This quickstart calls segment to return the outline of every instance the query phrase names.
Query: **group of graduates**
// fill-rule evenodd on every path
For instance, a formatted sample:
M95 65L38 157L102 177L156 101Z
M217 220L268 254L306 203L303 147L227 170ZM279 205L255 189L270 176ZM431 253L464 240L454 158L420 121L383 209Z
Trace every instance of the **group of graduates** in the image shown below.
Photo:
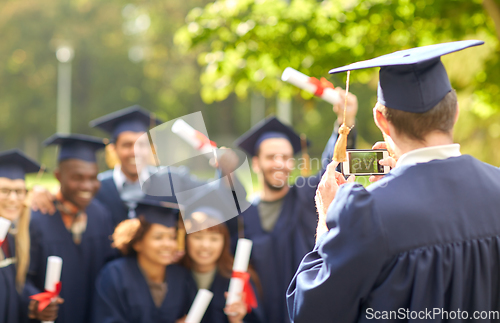
M224 197L224 182L197 179L184 168L168 167L158 171L137 163L133 144L152 126L162 123L141 107L134 106L94 120L91 124L110 133L113 142L109 145L120 161L113 169L98 174L95 152L105 147L102 139L79 135L55 135L44 143L59 145L58 166L54 173L61 189L54 195L41 188L34 189L28 199L24 178L26 173L37 172L40 166L17 150L0 154L0 216L12 221L12 227L1 247L0 270L0 323L10 323L34 320L78 323L93 322L183 323L198 290L207 289L215 294L201 322L361 322L379 318L389 321L409 321L413 316L391 316L400 309L415 312L436 308L449 312L463 310L471 315L475 311L500 311L500 170L461 153L458 144L453 144L452 131L458 116L457 101L440 56L483 43L479 41L464 41L416 48L335 69L331 73L381 66L377 104L373 110L375 123L383 133L385 141L373 147L387 149L392 157L380 162L393 168L388 175L371 178L375 183L366 188L338 173L338 160L332 161L339 126L353 127L358 107L356 96L336 87L341 102L333 109L338 118L322 156L322 170L303 181L309 185L288 185L294 157L302 148L301 139L292 128L271 117L258 123L234 143L252 157L252 167L263 189L236 217L226 221L230 207L236 201ZM240 236L253 241L249 271L249 286L237 301L226 305L226 293L231 280L235 243ZM60 294L45 307L32 297L43 292L48 255L63 258ZM181 207L175 197L146 195L141 185L152 180L170 185L172 178L182 185L183 191L203 187ZM345 141L347 148L353 148L356 132L354 127ZM234 170L219 160L220 177ZM446 321L449 317L425 317L429 321ZM191 234L184 234L184 224L189 222Z
M239 200L240 214L229 220L234 199L224 195L223 182L203 180L191 175L186 167L158 167L138 165L134 145L151 127L163 123L150 112L139 106L132 106L91 121L90 125L108 132L112 139L106 148L105 139L78 134L56 134L46 140L44 145L58 145L57 167L53 172L60 185L59 191L54 194L37 185L27 194L24 174L40 172L40 165L17 150L4 151L0 156L0 216L12 221L12 226L2 246L0 272L2 284L0 291L0 323L10 323L27 321L86 322L165 322L182 323L199 289L208 289L215 294L201 322L289 322L286 306L286 290L303 256L313 248L317 220L314 196L322 171L308 180L311 185L289 186L289 177L293 167L293 158L302 148L301 138L293 129L272 116L263 120L237 140L236 145L252 156L252 164L263 188L261 194L245 206ZM236 243L240 236L253 241L249 271L251 292L242 293L239 301L226 305L226 297L231 277ZM44 291L48 256L62 257L61 292L45 307L35 297ZM142 184L152 180L163 185L170 185L173 177L185 192L197 187L197 192L180 206L175 196L150 196ZM103 148L118 160L113 169L98 173L96 153ZM323 154L324 160L331 160L337 134L335 128ZM357 101L351 93L347 118L353 125L357 109ZM224 169L224 161L221 157L217 166L221 177L233 169ZM238 157L233 153L226 164L233 165ZM186 220L192 233L184 234ZM349 137L350 145L354 143L355 135ZM338 92L342 97L346 93L339 87ZM257 301L255 305L251 300L253 295Z

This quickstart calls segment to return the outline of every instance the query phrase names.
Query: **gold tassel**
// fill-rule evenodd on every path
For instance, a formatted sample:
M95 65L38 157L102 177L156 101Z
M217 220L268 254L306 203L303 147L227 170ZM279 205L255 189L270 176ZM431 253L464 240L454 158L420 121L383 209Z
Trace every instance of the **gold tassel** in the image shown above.
M186 230L185 230L182 218L182 217L179 213L178 226L177 239L178 251L184 252L185 250L185 242Z
M114 169L115 166L121 163L118 157L114 148L111 143L107 143L106 147L105 148L105 161L107 165L110 169Z
M305 177L310 176L311 172L310 161L310 157L308 153L307 142L307 138L306 136L303 132L300 136L301 141L302 157L305 165L301 170L301 175Z
M341 124L343 125L339 128L339 136L336 142L335 147L333 159L337 162L343 162L347 161L346 148L347 150L347 138L351 128L347 127L345 124Z
M336 142L334 150L333 160L337 162L347 162L347 151L346 153L347 145L347 138L349 133L351 129L345 124L347 107L347 100L349 88L349 83L350 71L347 71L346 90L344 107L343 122L341 126L338 131L339 135Z
M148 137L152 154L150 161L149 160L150 165L154 165L154 166L158 167L160 166L160 162L157 154L156 149L154 142L153 134L151 131L156 125L156 119L155 114L151 112L150 115L150 129L148 132Z

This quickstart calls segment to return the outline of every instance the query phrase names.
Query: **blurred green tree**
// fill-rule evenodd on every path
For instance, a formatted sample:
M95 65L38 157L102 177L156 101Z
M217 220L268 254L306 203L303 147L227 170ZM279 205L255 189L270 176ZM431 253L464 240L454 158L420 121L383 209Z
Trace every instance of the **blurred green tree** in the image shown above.
M134 104L140 104L165 119L171 118L202 109L205 105L199 95L199 67L196 62L196 53L190 54L179 53L173 43L173 34L185 21L185 16L192 7L206 4L208 0L162 1L130 1L112 0L104 2L93 0L78 0L74 1L52 0L28 1L0 1L0 98L0 137L0 150L16 147L24 148L35 158L41 156L40 142L56 131L57 62L55 52L58 46L65 44L73 47L75 54L72 64L72 132L99 135L106 134L88 128L88 122L92 119ZM46 163L53 165L53 151L49 150L43 158Z
M498 59L500 28L500 0L344 0L292 0L288 3L284 0L218 0L204 6L192 9L187 16L186 23L176 34L175 42L185 50L202 49L197 60L204 69L200 78L202 99L206 102L221 101L233 93L244 100L252 90L259 92L268 98L278 95L283 98L294 98L305 108L294 112L294 122L300 130L306 130L314 138L323 138L333 119L328 106L321 102L308 100L313 96L279 80L282 72L288 65L310 76L326 76L329 69L403 49L442 42L469 39L481 39L486 41L486 45L443 58L453 84L459 93L462 111L455 138L463 145L463 152L470 153L490 163L500 165L500 150L494 148L500 143L500 64ZM378 77L376 69L351 72L352 91L358 95L361 106L358 127L362 139L371 142L381 138L370 119ZM345 74L329 78L337 85L345 84Z

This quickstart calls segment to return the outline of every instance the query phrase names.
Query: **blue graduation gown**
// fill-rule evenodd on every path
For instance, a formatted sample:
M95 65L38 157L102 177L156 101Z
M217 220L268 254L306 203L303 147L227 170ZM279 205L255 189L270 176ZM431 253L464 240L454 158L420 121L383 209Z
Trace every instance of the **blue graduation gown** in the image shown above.
M230 281L230 279L222 276L217 272L214 277L214 280L209 290L213 292L214 295L202 319L201 323L229 323L227 316L223 311L226 305L226 299L224 295L228 290ZM262 308L260 298L255 287L253 287L254 291L257 298L258 307L253 309L252 312L248 313L243 319L244 323L262 323L267 322L265 319L265 315ZM191 273L189 276L190 303L191 305L198 291L198 287ZM252 281L252 286L254 286Z
M99 174L101 186L95 197L98 200L108 209L111 215L113 226L114 227L122 221L128 218L128 209L124 202L122 201L119 193L115 183L113 179L113 170L109 170Z
M92 322L99 323L173 323L178 319L186 315L190 305L187 286L189 273L185 268L175 265L168 266L166 271L167 293L161 307L156 307L152 297L147 283L139 267L135 257L123 257L109 263L102 271L96 283L96 296L94 300L94 310Z
M59 306L59 313L56 323L88 323L90 318L91 302L94 291L96 277L107 261L114 257L115 253L111 246L110 236L113 232L109 213L95 198L86 209L87 219L87 228L83 234L81 244L77 245L73 242L72 235L66 228L58 211L52 216L33 211L30 225L31 247L30 253L31 257L29 270L23 296L27 316L27 306L29 302L29 296L43 291L44 289L47 260L48 256L58 256L63 259L63 263L61 276L62 288L60 296L66 301Z
M337 137L337 131L334 131L328 142L322 157L322 170L316 175L308 177L299 177L284 198L282 209L274 228L271 232L266 232L262 227L257 207L258 200L254 201L254 205L243 214L245 230L245 237L253 241L252 255L251 262L258 274L262 284L264 309L269 322L278 323L289 322L286 301L286 290L296 271L303 257L314 247L315 235L317 223L317 215L314 198L316 193L316 188L327 165L332 160L334 148Z
M16 284L15 280L16 276L16 267L15 263L10 263L12 259L15 259L15 240L12 235L8 234L6 239L7 239L9 246L10 258L7 258L0 262L0 323L16 323L20 322L20 297L16 289Z
M383 179L365 189L357 184L346 184L341 187L327 214L327 224L331 231L321 236L313 251L304 258L287 292L289 312L294 322L364 322L373 321L377 318L386 321L396 321L405 317L395 315L390 319L390 314L384 311L418 311L432 311L436 308L448 311L467 311L470 319L474 311L500 310L500 171L468 155L395 168ZM435 317L424 317L429 321L448 321L439 314Z

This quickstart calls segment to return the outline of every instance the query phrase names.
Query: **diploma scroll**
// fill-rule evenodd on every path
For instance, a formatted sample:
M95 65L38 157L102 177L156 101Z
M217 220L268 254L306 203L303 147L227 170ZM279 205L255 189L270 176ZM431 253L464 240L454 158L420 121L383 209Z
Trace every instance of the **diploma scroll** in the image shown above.
M8 220L4 218L0 217L0 247L4 241L11 226L11 221Z
M45 291L54 293L57 291L57 287L60 282L61 273L62 267L62 262L63 262L62 258L55 256L49 256L47 261L47 265L45 283ZM53 321L44 321L41 323L53 323Z
M333 105L339 103L340 98L337 92L332 88L324 85L322 81L316 79L308 76L288 66L283 72L281 78L282 80L298 87L319 97L325 101Z
M204 289L199 289L191 307L187 315L185 322L188 323L200 323L213 297L213 293L211 291Z
M213 152L213 149L216 148L216 143L211 141L202 133L198 131L191 126L183 120L179 118L172 126L172 132L176 134L186 141L190 145L195 149L199 151L203 154Z
M237 272L246 273L248 268L253 241L243 238L238 239L235 257L233 265L233 272ZM232 277L230 281L226 303L226 305L229 305L240 300L245 285L245 281L243 279L236 277Z

